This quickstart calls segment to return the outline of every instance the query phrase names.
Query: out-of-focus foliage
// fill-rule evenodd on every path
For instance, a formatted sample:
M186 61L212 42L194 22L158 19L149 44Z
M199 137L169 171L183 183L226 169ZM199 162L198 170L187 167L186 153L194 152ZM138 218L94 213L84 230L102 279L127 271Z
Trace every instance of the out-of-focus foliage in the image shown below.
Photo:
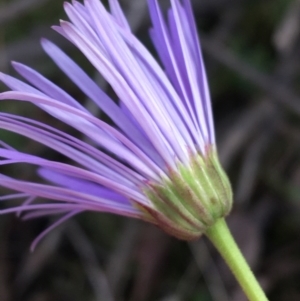
M221 159L232 181L235 194L234 209L228 220L235 237L266 291L272 301L300 301L300 96L299 89L300 1L293 0L194 0L194 6L211 87L219 150ZM121 300L140 301L156 300L217 301L241 301L245 299L231 274L205 239L190 243L181 242L169 237L150 225L106 214L85 213L53 231L42 242L32 255L29 251L30 243L38 233L48 225L51 220L45 219L22 222L14 216L0 216L0 301L87 301L91 300L117 301ZM14 73L8 62L14 60L27 64L43 73L89 107L95 114L101 115L42 52L39 42L41 37L46 37L56 42L72 56L110 93L110 89L77 50L49 28L61 18L65 18L62 0L7 0L0 3L0 67L3 72ZM122 4L126 11L134 30L145 43L149 44L147 33L149 22L144 0L123 0ZM0 109L45 121L65 130L71 130L32 106L11 101L0 103ZM50 158L59 159L56 154L33 142L6 132L0 132L1 138L18 149ZM35 178L35 171L26 165L9 169L10 174L27 180ZM162 5L167 4L167 0L162 0Z

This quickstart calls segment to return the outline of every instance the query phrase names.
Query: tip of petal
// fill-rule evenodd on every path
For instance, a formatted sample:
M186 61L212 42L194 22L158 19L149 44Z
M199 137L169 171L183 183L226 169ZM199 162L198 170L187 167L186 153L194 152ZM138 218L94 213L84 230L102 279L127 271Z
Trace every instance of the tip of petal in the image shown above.
M1 72L0 73L0 81L3 81L8 77L5 73ZM2 93L3 93L3 92L2 91Z
M51 43L48 39L44 38L42 38L41 37L40 42L42 46L47 44L50 43Z
M11 61L11 65L15 68L13 69L16 69L21 66L25 66L25 65L19 62L15 61Z
M51 25L51 29L55 30L56 32L60 33L61 29L61 27L57 25L53 25L52 27Z
M66 6L71 6L71 3L67 2L69 1L64 1L63 4L64 9ZM73 1L72 0L72 2L73 2Z

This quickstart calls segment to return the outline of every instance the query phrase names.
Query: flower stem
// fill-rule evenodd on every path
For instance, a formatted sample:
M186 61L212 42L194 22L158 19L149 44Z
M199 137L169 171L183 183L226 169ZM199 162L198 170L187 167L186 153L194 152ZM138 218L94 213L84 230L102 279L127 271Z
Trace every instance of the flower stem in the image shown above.
M236 243L232 236L230 231L224 219L224 218L218 220L215 224L208 229L206 233L207 236L217 249L227 264L230 268L232 272L241 286L244 292L250 301L269 301L250 268Z

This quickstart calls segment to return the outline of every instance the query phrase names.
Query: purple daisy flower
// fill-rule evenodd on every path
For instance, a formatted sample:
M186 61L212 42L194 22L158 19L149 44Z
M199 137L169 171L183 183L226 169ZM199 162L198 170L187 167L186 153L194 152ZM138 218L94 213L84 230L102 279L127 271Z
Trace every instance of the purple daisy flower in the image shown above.
M87 210L112 213L141 219L154 223L177 238L190 239L198 237L218 219L228 214L232 201L230 185L220 165L216 154L214 129L208 85L191 6L189 0L171 0L171 6L165 19L156 0L148 0L153 27L150 31L151 38L159 56L162 67L138 39L133 35L117 0L109 0L110 13L99 0L85 0L84 5L76 1L65 3L64 8L71 22L61 21L59 26L52 27L77 47L112 87L119 99L118 103L114 102L77 64L52 42L44 39L41 43L44 50L64 73L114 122L113 126L95 117L70 95L31 68L13 61L12 66L29 84L5 74L0 73L0 80L12 90L0 94L0 100L9 99L30 102L46 112L77 130L88 138L90 144L45 124L28 118L6 113L0 113L0 128L17 133L36 141L62 154L73 161L74 165L50 160L20 152L1 142L0 155L2 165L25 163L36 165L42 181L38 183L23 181L0 174L0 185L15 192L1 197L1 200L24 199L23 203L19 206L1 210L2 214L14 212L23 214L24 219L56 214L62 215L56 222L37 237L32 247L49 231L74 215ZM37 197L48 200L36 202Z

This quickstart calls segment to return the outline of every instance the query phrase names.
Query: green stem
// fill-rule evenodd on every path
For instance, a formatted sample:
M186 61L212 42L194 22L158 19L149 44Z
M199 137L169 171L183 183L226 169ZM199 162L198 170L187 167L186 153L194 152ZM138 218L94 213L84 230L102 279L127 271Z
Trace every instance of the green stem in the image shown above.
M268 301L267 297L262 289L246 261L232 236L230 231L223 217L217 221L212 227L210 227L206 233L207 236L217 249L222 256L225 261L230 268L232 272L241 286L246 295L250 301Z

